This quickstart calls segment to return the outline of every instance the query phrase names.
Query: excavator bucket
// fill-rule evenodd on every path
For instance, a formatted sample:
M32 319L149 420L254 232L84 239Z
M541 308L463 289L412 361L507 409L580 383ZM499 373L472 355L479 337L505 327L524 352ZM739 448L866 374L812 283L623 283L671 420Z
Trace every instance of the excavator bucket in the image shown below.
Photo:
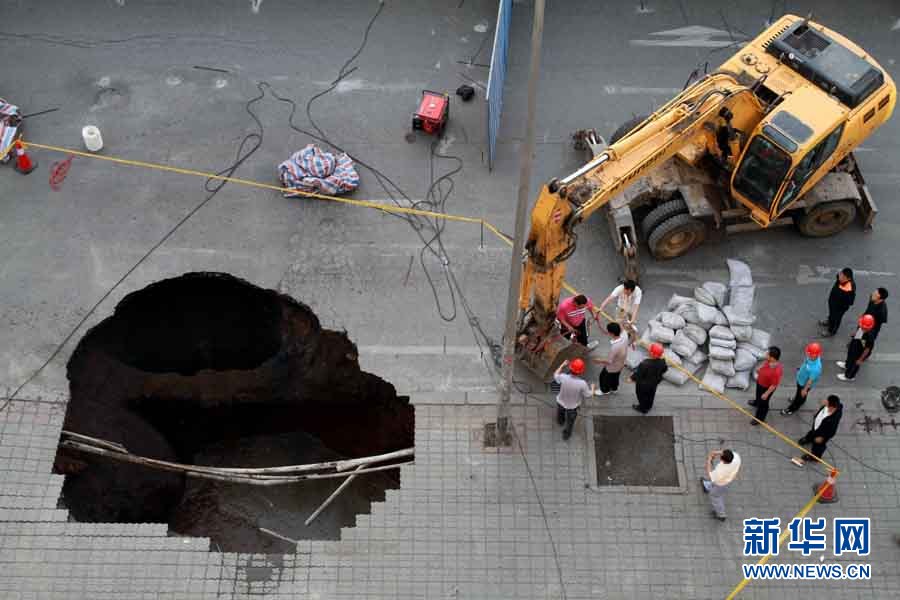
M519 350L519 356L522 362L533 372L545 382L552 380L554 372L563 361L578 358L586 359L589 350L583 345L570 341L562 336L557 326L554 325L549 334L543 341L539 342L535 350L527 349L535 347L527 343Z

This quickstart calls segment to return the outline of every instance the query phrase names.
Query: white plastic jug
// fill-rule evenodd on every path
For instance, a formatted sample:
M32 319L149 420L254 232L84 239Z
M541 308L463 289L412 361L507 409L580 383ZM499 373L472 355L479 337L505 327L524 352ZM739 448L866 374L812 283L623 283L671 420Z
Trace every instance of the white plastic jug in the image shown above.
M87 149L92 152L96 152L102 149L103 145L102 137L99 129L96 126L91 125L83 127L82 132L84 143Z

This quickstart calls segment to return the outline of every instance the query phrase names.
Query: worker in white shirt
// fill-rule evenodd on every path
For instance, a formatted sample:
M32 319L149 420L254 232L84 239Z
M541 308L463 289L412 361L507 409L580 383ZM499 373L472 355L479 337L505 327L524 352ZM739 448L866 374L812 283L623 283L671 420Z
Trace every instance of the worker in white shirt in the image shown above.
M621 372L624 368L628 351L628 342L626 337L621 335L623 331L617 322L609 322L606 327L607 333L610 338L610 348L606 359L595 359L594 362L604 366L599 376L598 387L595 391L595 395L600 396L617 392L619 385Z
M728 486L736 477L741 465L741 457L736 453L729 449L723 450L713 450L708 454L705 467L707 478L700 478L703 491L709 495L714 515L719 521L725 521L726 517L724 497ZM718 460L714 468L713 463Z
M616 301L616 309L615 320L620 323L629 334L629 338L633 341L636 337L636 325L642 297L642 291L635 281L628 279L614 289L604 301L599 305L602 312L606 306L615 299Z
M557 396L557 423L564 427L562 434L563 440L569 440L577 416L577 412L582 400L590 398L594 395L595 389L594 385L589 386L583 378L586 366L582 359L576 358L570 362L566 360L557 368L554 374L554 381L560 385L560 390ZM562 373L567 366L570 373Z

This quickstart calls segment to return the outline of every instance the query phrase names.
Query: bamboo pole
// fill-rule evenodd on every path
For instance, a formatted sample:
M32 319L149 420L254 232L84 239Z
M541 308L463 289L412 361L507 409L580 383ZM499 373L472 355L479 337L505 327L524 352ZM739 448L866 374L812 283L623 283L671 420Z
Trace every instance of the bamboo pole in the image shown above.
M362 464L371 464L415 455L414 447L402 450L366 457L287 466L259 468L214 467L199 465L182 465L193 470L221 473L270 475L286 473L296 473L332 469L339 471L345 471ZM128 453L127 449L118 444L70 432L62 431L65 435L75 438L76 443L84 442L87 446L91 444L107 449L123 453ZM60 444L65 445L66 439ZM169 463L180 465L182 463Z
M348 485L352 482L361 471L365 465L359 465L355 471L347 477L345 481L335 490L332 493L310 516L305 522L305 526L308 526Z
M296 476L291 476L275 477L267 479L248 479L240 477L230 476L223 476L206 473L202 473L186 472L187 476L204 479L218 480L233 483L237 483L262 486L283 485L309 480L337 478L347 477L347 473L336 473L311 474ZM363 474L376 472L399 468L404 465L414 464L414 461L403 462L369 468L358 471L358 474Z
M123 445L116 443L72 432L66 430L62 430L63 436L71 437L77 441L93 444L97 446L124 453L129 452Z
M308 480L346 477L345 473L338 472L332 473L310 473L299 475L267 475L252 473L233 473L213 467L199 467L155 459L137 456L129 453L124 453L67 440L60 443L60 447L97 455L121 461L172 472L183 473L191 477L227 482L266 486L287 484ZM415 461L406 461L397 463L358 470L358 474L381 471L400 467L405 464L411 464Z
M336 468L337 471L345 471L362 464L367 464L386 461L396 458L401 458L410 456L414 456L415 451L413 447L384 454L361 458L338 461Z
M278 533L268 529L262 527L258 527L258 530L266 534L274 537L281 540L297 545L299 541L282 535Z

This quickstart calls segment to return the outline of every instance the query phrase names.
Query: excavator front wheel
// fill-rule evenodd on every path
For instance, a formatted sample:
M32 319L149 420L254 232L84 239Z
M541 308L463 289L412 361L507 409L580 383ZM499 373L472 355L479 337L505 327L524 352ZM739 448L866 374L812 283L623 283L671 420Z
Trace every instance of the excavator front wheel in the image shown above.
M857 210L855 205L851 201L843 200L838 200L815 205L809 212L797 216L796 224L802 235L809 237L826 237L834 235L843 230L855 219Z
M692 217L688 214L677 214L664 221L656 227L649 237L648 244L651 252L656 259L665 260L678 257L703 243L706 237L706 225L701 221Z
M657 227L657 226L674 216L680 214L686 214L689 212L685 200L679 196L679 197L661 203L651 210L641 222L644 239L648 239Z

